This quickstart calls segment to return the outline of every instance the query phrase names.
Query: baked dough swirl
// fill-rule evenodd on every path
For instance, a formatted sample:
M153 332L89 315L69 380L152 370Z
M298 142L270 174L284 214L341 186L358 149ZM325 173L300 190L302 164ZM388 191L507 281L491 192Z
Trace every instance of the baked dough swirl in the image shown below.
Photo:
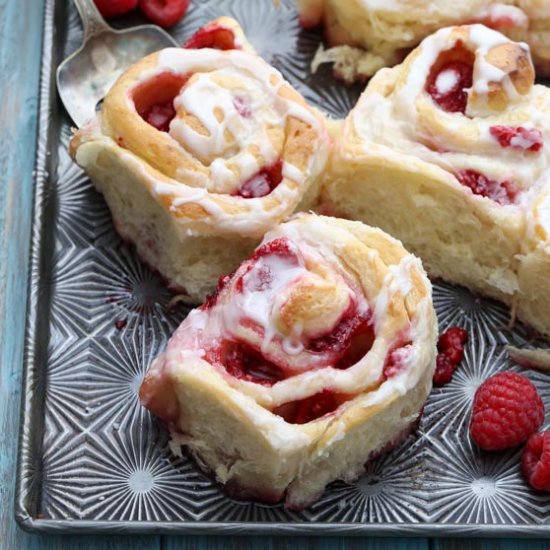
M88 173L109 204L118 232L135 243L143 259L157 269L173 286L183 288L191 300L200 301L215 285L219 273L230 270L253 249L267 230L300 207L306 208L317 192L317 179L325 164L330 141L323 120L283 78L280 73L254 54L234 19L222 18L199 30L184 49L170 48L148 56L130 68L115 84L106 97L98 117L75 134L71 142L71 151L78 164Z
M550 75L550 3L546 0L463 0L458 3L446 0L320 0L297 0L303 26L313 26L323 22L328 43L333 48L320 54L315 62L335 61L335 70L339 76L349 81L372 76L379 68L401 62L405 54L419 44L421 40L438 30L446 26L480 23L505 34L514 40L527 42L531 48L538 75Z
M269 502L284 500L288 508L303 508L320 495L327 484L336 479L352 479L361 473L368 458L403 438L415 422L431 388L435 359L436 322L431 297L431 287L419 260L407 252L399 242L380 231L355 222L301 214L270 231L255 252L232 275L221 278L217 291L199 308L191 312L172 337L165 352L154 361L139 391L143 404L167 423L177 444L185 444L200 464L234 495Z
M548 270L548 239L544 230L533 221L549 215L540 196L547 194L550 172L550 90L534 83L534 72L527 44L512 42L501 34L481 25L443 29L430 36L397 67L381 70L370 82L358 103L344 123L323 193L324 210L378 226L403 241L408 248L421 257L430 273L517 306L518 315L546 335L550 335L550 297L548 277L528 282L525 271ZM533 251L537 249L538 267L526 267L533 259Z

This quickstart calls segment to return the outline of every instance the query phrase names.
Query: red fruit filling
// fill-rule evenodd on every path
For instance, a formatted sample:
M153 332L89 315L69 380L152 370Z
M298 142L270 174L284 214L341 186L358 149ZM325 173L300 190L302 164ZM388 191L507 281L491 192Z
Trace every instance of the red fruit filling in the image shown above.
M341 403L347 400L349 397L342 394L337 394L331 390L326 389L314 395L304 399L286 403L272 411L283 418L286 422L294 424L304 424L322 417L335 411Z
M257 350L246 344L238 342L232 342L225 340L218 346L207 351L206 355L206 359L209 363L223 367L227 373L236 378L245 380L265 385L271 385L280 380L285 378L284 374L278 366L268 360Z
M255 175L250 178L241 185L237 194L244 198L256 198L265 196L272 192L281 182L283 178L282 174L283 162L280 158L273 164L264 168Z
M244 276L256 267L258 260L265 257L274 255L279 257L287 262L289 266L295 266L299 265L299 259L289 240L285 238L279 238L268 242L256 249L252 256L247 260L248 264L242 275L240 276L235 285L237 292L243 292L244 288ZM272 272L266 264L257 269L257 275L254 282L257 285L253 288L249 288L249 290L256 291L268 290L272 281Z
M501 147L536 152L540 150L543 146L543 142L542 133L538 130L533 128L515 127L497 125L490 127L490 134L497 140Z
M516 28L522 27L522 22L508 15L499 15L491 13L486 16L487 17L480 18L471 22L472 23L479 23L484 25L492 29L499 30L510 30Z
M232 278L232 274L230 275L223 275L219 277L217 286L215 290L212 294L207 295L204 304L199 309L206 310L211 309L217 302L219 295Z
M410 341L405 344L397 347L389 352L387 356L383 371L383 376L384 380L390 378L399 374L404 370L405 366L404 359L409 348L412 344Z
M330 353L336 356L332 364L334 368L340 369L344 369L348 368L356 363L367 354L372 347L375 337L374 328L372 324L372 320L369 314L358 315L356 312L356 307L352 306L336 326L330 333L321 337L309 341L307 345L307 350L316 353Z
M484 450L500 450L514 447L527 441L540 427L544 420L544 405L535 387L527 377L513 372L503 372L495 375L486 380L478 389L474 397L470 427L470 434L474 442Z
M468 335L467 331L459 327L452 327L439 336L437 345L438 353L436 360L436 368L433 379L434 385L439 387L449 383L457 367L464 357L464 345L468 340Z
M461 171L456 174L458 181L463 185L469 188L474 194L483 196L489 198L501 205L508 205L514 203L519 191L513 183L507 180L501 181L491 180L486 176L474 170L467 169Z
M155 24L165 27L169 27L175 24L183 18L189 6L189 0L139 0L139 5L145 16Z
M108 18L115 17L126 13L132 10L137 6L138 0L94 0L95 5L100 12L103 17Z
M465 113L468 97L466 90L472 87L473 81L473 66L475 58L474 54L465 48L462 42L458 42L455 47L442 53L432 67L426 83L426 90L435 102L445 111Z
M200 29L191 36L185 43L183 47L187 49L194 49L211 48L221 50L239 49L235 43L235 35L233 31L227 28L217 25L207 26Z
M251 118L252 112L249 102L246 97L240 96L236 96L233 101L233 105L241 117L246 118Z
M174 391L174 385L172 379L162 370L149 371L146 375L143 382L140 387L139 396L141 403L151 411L156 416L168 423L177 422L179 418L179 403L176 395Z
M121 330L125 328L127 324L127 319L117 319L115 322L115 327L118 329L116 330Z
M357 305L353 304L330 333L311 340L305 346L307 352L327 355L327 363L338 369L346 369L359 361L371 349L375 336L370 314L357 314ZM207 361L220 365L233 376L264 384L271 384L285 377L284 365L277 366L264 357L261 352L245 344L226 341L207 352ZM273 274L269 265L261 260L270 256L278 256L290 267L299 265L300 260L290 241L284 237L267 242L258 248L247 262L234 286L236 292L261 292L270 289L273 281ZM220 293L233 278L233 275L220 277L216 291L208 297L202 307L203 310L208 310L216 304ZM250 326L254 327L254 323L250 322ZM253 271L253 276L249 275Z
M157 130L167 132L171 121L174 117L176 113L173 105L174 100L188 79L187 75L181 76L170 73L161 73L153 78L137 86L132 93L132 99L139 114L146 122L156 128Z
M533 488L539 490L550 491L550 430L532 435L529 439L523 452L521 461L523 474Z
M158 104L152 105L150 109L144 112L142 116L146 122L160 131L164 132L168 132L170 123L175 116L175 110L173 106L173 101L169 101L162 104Z

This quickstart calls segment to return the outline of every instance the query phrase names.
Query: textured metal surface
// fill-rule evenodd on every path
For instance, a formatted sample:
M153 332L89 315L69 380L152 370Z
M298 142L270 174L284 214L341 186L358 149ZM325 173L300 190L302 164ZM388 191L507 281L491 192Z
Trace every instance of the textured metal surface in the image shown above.
M165 434L137 401L137 390L149 363L187 312L184 308L168 311L169 293L113 230L107 208L82 172L71 161L66 150L71 125L56 100L52 78L57 62L81 44L81 30L76 12L61 1L47 0L46 11L31 272L17 502L17 520L27 529L43 531L289 533L395 534L550 535L550 495L530 491L519 472L519 451L487 454L473 448L466 434L471 400L477 386L491 373L507 369L517 370L502 349L507 341L522 345L530 336L520 325L511 332L500 329L509 321L506 308L449 285L435 284L434 298L441 328L457 324L468 328L471 338L464 361L451 383L431 394L419 430L401 446L369 466L366 474L354 484L334 483L310 509L297 514L280 507L238 502L229 499L188 461L170 455ZM261 55L278 68L309 100L334 116L344 116L358 98L361 87L347 88L333 81L328 70L312 77L307 68L320 40L317 34L300 30L291 0L276 9L270 0L196 1L184 21L172 31L181 42L200 25L222 14L236 17ZM544 399L550 413L549 375L527 372Z

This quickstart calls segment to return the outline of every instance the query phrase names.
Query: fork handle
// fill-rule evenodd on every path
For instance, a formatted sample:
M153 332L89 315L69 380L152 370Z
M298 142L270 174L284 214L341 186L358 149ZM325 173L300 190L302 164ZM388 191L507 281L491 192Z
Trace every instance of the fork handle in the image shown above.
M107 31L112 30L103 18L92 0L74 0L83 24L84 40Z

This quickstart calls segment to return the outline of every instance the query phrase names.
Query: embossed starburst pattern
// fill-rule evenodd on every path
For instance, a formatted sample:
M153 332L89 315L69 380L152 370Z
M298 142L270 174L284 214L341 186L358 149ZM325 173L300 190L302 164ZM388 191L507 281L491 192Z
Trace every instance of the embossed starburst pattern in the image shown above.
M59 148L59 160L58 177L52 182L48 190L45 208L49 219L55 219L56 245L59 248L75 247L84 248L97 241L112 230L111 216L103 199L94 189L90 181L81 169L70 158L64 146Z
M352 483L335 482L313 506L298 514L280 507L233 501L184 454L176 457L169 449L167 433L139 403L138 389L148 367L189 310L185 306L169 307L172 296L158 276L140 262L134 249L118 238L103 200L77 166L71 162L66 149L71 133L71 122L54 108L53 113L44 107L40 116L42 132L38 147L36 219L32 263L31 302L36 305L29 322L33 350L25 405L35 424L25 427L21 448L24 467L20 494L36 508L35 516L52 520L127 522L123 527L131 529L141 521L170 522L175 530L200 522L279 525L348 523L367 530L412 526L420 532L427 525L461 526L549 524L550 496L531 491L519 473L519 449L501 453L484 453L471 444L468 434L470 407L475 390L490 374L509 369L525 372L510 360L503 345L532 343L529 333L518 323L512 330L502 330L509 321L508 309L488 299L476 297L467 290L438 282L434 283L434 299L441 331L456 324L467 329L470 335L464 358L449 385L432 391L418 430L391 452L368 464L364 475ZM262 57L274 64L309 101L334 117L344 117L360 95L363 86L345 87L335 81L327 65L311 76L309 66L321 39L317 30L300 30L293 0L283 0L277 8L271 0L193 0L188 15L170 31L181 43L205 22L224 14L237 18ZM59 50L68 55L82 43L81 27L74 5L46 1L46 24L49 29L66 27ZM545 427L550 429L550 374L527 371L547 406ZM46 49L41 95L45 105L52 102L50 67L52 47ZM113 21L115 27L145 22L137 10L132 16ZM56 138L51 138L51 117L55 119Z
M450 326L461 326L483 339L495 344L500 343L511 343L522 344L529 338L524 327L519 322L513 324L513 330L509 329L511 321L509 309L503 305L492 300L472 294L468 289L439 282L435 282L433 290L433 297L438 316L440 330L443 331Z
M425 408L422 424L426 429L435 431L439 435L443 434L448 430L465 434L465 427L469 421L469 415L474 395L481 383L495 373L511 369L511 363L505 350L500 346L491 345L474 335L465 349L465 356L454 375L450 383L441 388L434 388Z
M466 436L458 438L431 438L426 446L430 459L430 471L428 475L428 482L434 489L429 504L432 521L472 524L499 524L538 523L544 520L540 512L550 508L550 497L527 490L520 472L520 458L521 450L516 449L497 453L484 452L476 448Z
M182 321L189 309L181 304L172 306L173 296L163 283L161 278L140 262L134 249L124 244L101 249L95 257L93 280L96 300L92 315L95 335L117 335L117 333L139 332L143 334L150 332L168 337Z
M135 335L117 339L97 338L90 345L91 360L86 374L88 385L86 396L87 423L90 429L98 430L113 429L142 425L148 417L148 413L139 403L138 392L148 367L159 352L164 340L152 333L147 335Z
M306 512L309 519L313 521L331 521L337 516L339 521L360 523L364 522L385 523L394 523L399 522L416 523L426 519L426 497L422 492L425 464L424 449L418 436L412 435L405 442L393 451L367 464L365 473L357 480L350 484L341 482L334 483L324 496Z

